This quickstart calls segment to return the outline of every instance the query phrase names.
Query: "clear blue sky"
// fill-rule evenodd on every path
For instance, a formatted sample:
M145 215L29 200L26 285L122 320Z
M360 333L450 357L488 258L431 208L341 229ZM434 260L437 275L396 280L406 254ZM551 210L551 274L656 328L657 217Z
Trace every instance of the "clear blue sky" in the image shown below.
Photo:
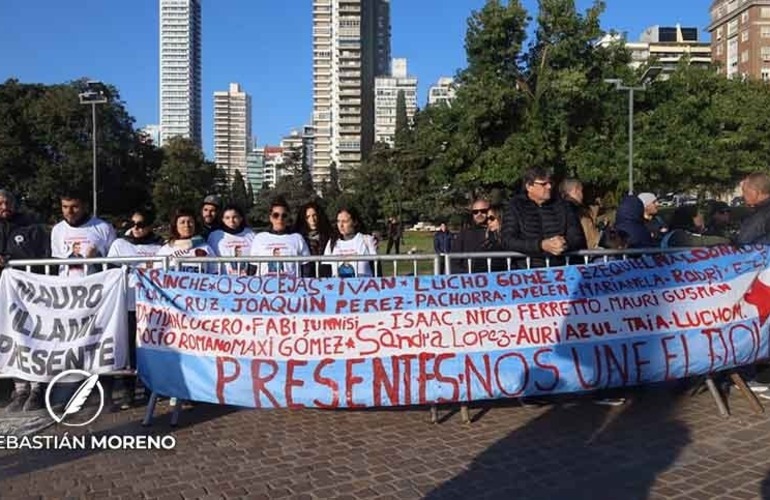
M116 85L139 126L158 122L158 0L0 0L0 82L13 76L24 82L56 83L87 77ZM229 82L239 82L253 97L253 132L261 144L276 144L282 135L310 121L312 100L311 0L202 0L203 29L203 147L210 157L212 149L213 91L227 89ZM409 59L409 71L419 79L419 104L424 105L428 86L443 75L452 75L465 64L464 39L467 18L473 10L483 5L484 0L392 0L392 55ZM681 24L705 29L709 19L708 10L711 0L608 0L602 24L604 28L627 31L635 40L646 26ZM523 0L531 15L536 13L537 0ZM580 8L588 8L592 0L576 0ZM709 40L708 33L701 31L701 39Z

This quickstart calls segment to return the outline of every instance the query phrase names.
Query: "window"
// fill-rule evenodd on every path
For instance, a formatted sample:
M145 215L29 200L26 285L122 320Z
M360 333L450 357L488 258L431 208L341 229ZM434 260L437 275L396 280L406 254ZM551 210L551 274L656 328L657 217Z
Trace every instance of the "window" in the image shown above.
M741 62L743 63L747 63L749 59L749 52L747 51L743 51L741 54Z
M763 61L770 61L770 46L765 46L761 47L761 57Z
M733 20L728 23L727 34L728 38L736 34L738 29L738 20L736 19L734 20Z
M747 42L749 38L749 32L748 30L744 30L741 34L741 42Z
M763 18L770 18L770 7L762 7L760 11L760 16Z
M717 56L721 56L723 53L723 46L722 44L718 44L716 47L716 54Z
M761 37L764 38L770 38L770 26L762 26L761 29Z
M764 82L770 81L770 68L762 68L761 71L761 77Z
M749 20L749 17L748 12L744 12L741 16L741 24L747 24Z
M716 31L716 40L721 40L723 36L723 27L719 27Z

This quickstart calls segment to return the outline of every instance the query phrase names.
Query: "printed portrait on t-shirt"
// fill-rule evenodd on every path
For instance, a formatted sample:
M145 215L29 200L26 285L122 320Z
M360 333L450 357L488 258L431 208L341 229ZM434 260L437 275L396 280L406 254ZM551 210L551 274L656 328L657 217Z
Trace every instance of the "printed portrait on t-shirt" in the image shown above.
M277 261L272 261L268 263L268 273L275 273L279 274L285 272L283 262ZM281 245L273 246L271 252L273 256L280 256L283 254L282 249L285 248Z

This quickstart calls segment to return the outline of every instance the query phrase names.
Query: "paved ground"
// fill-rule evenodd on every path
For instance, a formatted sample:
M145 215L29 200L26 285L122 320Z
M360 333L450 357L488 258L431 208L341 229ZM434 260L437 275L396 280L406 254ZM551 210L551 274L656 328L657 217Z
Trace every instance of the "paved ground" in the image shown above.
M770 498L770 415L754 415L737 393L731 396L732 418L720 418L708 393L692 397L670 391L650 390L634 393L631 401L622 407L605 407L574 399L543 407L521 407L514 403L471 410L476 422L466 426L446 408L443 423L431 426L425 409L378 411L250 411L201 405L183 413L179 428L169 429L167 412L148 430L139 425L142 409L102 416L92 432L132 434L173 432L178 441L175 451L0 452L0 498L188 499L197 498L502 498L551 498L632 499L637 498L724 499ZM50 428L45 433L64 433L63 429Z

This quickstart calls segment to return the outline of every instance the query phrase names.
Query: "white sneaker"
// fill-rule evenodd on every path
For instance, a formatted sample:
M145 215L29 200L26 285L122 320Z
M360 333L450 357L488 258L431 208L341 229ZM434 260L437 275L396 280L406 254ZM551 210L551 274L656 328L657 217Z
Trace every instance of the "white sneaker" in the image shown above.
M745 383L752 392L759 394L767 392L770 388L767 384L763 384L758 382L754 380L752 380Z

